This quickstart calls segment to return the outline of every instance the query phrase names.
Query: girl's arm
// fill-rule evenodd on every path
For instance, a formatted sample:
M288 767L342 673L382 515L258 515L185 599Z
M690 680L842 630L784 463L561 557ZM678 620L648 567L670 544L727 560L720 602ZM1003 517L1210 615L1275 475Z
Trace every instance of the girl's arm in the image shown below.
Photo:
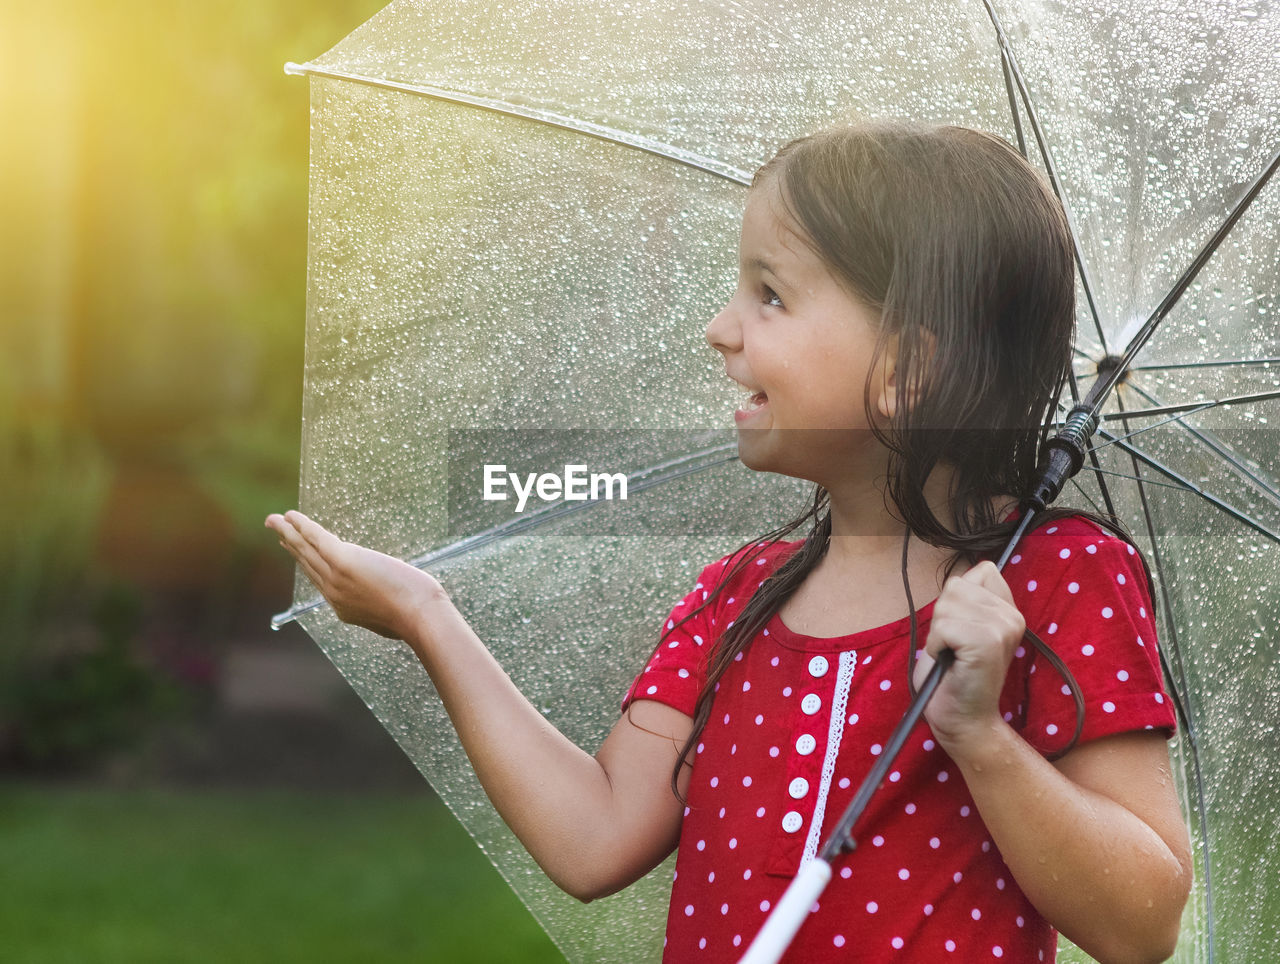
M635 701L593 757L576 746L547 721L518 690L453 605L435 578L395 558L340 540L299 512L268 516L267 522L341 619L407 642L431 676L481 783L497 810L541 867L558 886L585 902L631 884L663 859L677 844L683 807L669 783L678 752L693 727L690 717L652 700ZM686 767L680 793L688 787Z
M997 568L987 561L945 585L935 607L921 674L942 647L954 649L957 659L925 713L939 743L957 764L998 849L1028 899L1058 930L1100 961L1159 961L1172 955L1192 878L1190 846L1173 782L1165 740L1162 734L1138 731L1101 738L1074 749L1054 765L1045 760L1000 717L997 700L1014 650L1022 639L1024 623Z

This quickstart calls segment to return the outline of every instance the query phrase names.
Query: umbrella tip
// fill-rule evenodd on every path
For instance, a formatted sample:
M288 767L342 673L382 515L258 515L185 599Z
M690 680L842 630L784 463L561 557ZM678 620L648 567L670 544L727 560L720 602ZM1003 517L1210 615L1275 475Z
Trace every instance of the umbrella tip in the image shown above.
M306 73L305 66L292 62L286 62L283 69L287 75L301 75Z

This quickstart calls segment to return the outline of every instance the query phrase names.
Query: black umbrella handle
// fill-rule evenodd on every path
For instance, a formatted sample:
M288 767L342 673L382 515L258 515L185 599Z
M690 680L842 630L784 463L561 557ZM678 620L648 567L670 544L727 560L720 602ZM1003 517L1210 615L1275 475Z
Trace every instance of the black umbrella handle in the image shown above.
M1075 476L1082 466L1092 435L1096 432L1099 422L1097 412L1104 400L1091 394L1084 401L1071 409L1061 430L1047 442L1044 457L1037 471L1038 480L1030 495L1024 501L1024 518L1015 535L1007 546L998 565L1002 570L1005 561L1024 532L1031 512L1042 510L1056 500L1067 480Z

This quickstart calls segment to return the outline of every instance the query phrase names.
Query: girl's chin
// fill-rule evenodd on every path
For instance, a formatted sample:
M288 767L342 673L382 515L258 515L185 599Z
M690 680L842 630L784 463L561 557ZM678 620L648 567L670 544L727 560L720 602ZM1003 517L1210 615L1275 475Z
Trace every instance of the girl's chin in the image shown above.
M740 462L749 469L759 472L768 472L800 478L806 477L793 465L789 465L787 460L777 449L776 445L770 445L770 437L772 433L765 429L756 429L738 428L738 457Z
M870 459L879 464L885 459L884 450L871 432L865 429L790 430L771 427L767 423L759 427L738 426L737 445L739 463L754 471L778 474L814 483L828 489L847 478L849 465Z
M769 460L764 449L761 429L747 429L739 427L737 434L738 452L739 461L747 467L757 471L769 471L766 464Z

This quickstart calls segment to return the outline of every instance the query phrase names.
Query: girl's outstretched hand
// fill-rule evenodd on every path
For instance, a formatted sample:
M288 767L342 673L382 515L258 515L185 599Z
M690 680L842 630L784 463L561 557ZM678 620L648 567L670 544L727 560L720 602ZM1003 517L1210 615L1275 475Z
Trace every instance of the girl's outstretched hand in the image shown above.
M983 561L962 575L947 580L935 604L925 651L915 669L915 681L920 686L942 648L950 648L957 657L926 709L925 716L940 744L954 757L963 752L966 741L989 734L991 725L1000 723L999 699L1013 654L1023 638L1025 623L999 570L990 561Z
M396 558L340 539L300 512L293 510L282 514L270 514L264 524L277 533L281 544L292 555L341 620L367 628L385 637L405 639L423 607L433 601L447 600L447 593L434 577Z

